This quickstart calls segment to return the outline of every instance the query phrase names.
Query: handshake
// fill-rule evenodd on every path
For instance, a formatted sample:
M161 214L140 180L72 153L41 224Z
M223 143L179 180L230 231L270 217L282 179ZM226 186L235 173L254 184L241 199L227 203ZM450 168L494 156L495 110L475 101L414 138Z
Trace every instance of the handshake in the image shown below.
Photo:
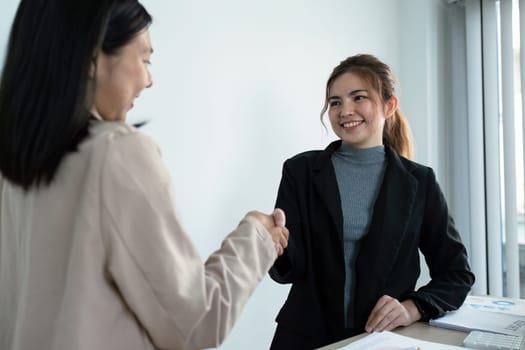
M256 211L250 211L247 215L255 218L261 222L265 227L268 231L271 236L275 246L276 251L279 256L283 254L284 250L288 246L288 242L289 230L285 227L286 221L285 214L282 209L276 208L271 215L269 215Z

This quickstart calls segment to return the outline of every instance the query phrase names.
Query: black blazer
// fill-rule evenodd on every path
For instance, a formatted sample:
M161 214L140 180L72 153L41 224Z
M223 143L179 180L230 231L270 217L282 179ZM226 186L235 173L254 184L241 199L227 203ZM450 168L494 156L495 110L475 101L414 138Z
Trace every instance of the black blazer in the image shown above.
M356 262L356 291L352 315L355 328L345 328L344 315L344 286L345 274L343 246L343 221L340 197L331 158L332 153L339 148L341 141L331 143L324 151L311 151L299 154L285 162L276 205L285 211L290 235L288 247L270 270L270 277L280 283L292 283L289 295L277 317L278 327L272 343L272 349L309 349L322 346L363 332L367 318L378 299L385 294L401 300L413 298L426 319L441 316L446 311L455 309L461 305L475 280L467 260L467 253L448 211L447 205L432 169L398 156L390 147L385 146L387 163L383 181L375 206L369 232L362 238ZM431 282L415 291L415 285L420 273L419 248L422 252L429 267Z

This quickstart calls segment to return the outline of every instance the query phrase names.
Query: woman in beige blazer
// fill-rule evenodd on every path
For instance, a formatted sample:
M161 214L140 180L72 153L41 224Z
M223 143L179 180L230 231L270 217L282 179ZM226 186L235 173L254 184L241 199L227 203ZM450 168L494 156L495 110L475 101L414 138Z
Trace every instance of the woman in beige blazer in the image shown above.
M87 349L197 349L219 345L231 329L247 299L287 244L288 231L284 226L284 212L276 210L272 217L255 211L248 213L224 240L220 248L204 262L179 222L172 194L170 177L152 140L125 122L126 114L141 91L152 84L148 66L152 51L148 28L152 18L136 0L22 0L13 24L0 84L0 349Z

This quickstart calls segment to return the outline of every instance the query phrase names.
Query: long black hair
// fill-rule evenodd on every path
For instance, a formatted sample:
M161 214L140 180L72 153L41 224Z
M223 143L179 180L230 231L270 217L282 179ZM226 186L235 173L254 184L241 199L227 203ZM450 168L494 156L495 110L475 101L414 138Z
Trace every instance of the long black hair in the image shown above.
M92 91L89 91L89 81L99 51L109 54L114 54L137 34L150 25L152 18L137 0L21 0L12 27L7 49L7 54L0 82L0 171L5 178L27 190L33 185L50 184L63 158L69 152L76 150L79 143L88 136Z

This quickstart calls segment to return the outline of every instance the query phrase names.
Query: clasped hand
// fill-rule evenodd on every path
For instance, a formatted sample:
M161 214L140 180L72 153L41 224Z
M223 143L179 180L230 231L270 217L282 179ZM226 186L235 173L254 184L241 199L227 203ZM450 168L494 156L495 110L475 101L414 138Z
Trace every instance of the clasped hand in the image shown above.
M419 320L421 316L416 306L412 300L408 299L402 302L388 295L383 295L377 302L369 316L369 317L365 326L365 330L370 333L375 332L390 331L400 326L407 326Z
M257 211L251 211L247 214L257 219L263 224L270 234L274 243L276 251L279 256L283 254L284 250L288 246L288 241L289 231L285 226L286 222L285 215L284 211L278 208L273 211L272 215L268 215Z

